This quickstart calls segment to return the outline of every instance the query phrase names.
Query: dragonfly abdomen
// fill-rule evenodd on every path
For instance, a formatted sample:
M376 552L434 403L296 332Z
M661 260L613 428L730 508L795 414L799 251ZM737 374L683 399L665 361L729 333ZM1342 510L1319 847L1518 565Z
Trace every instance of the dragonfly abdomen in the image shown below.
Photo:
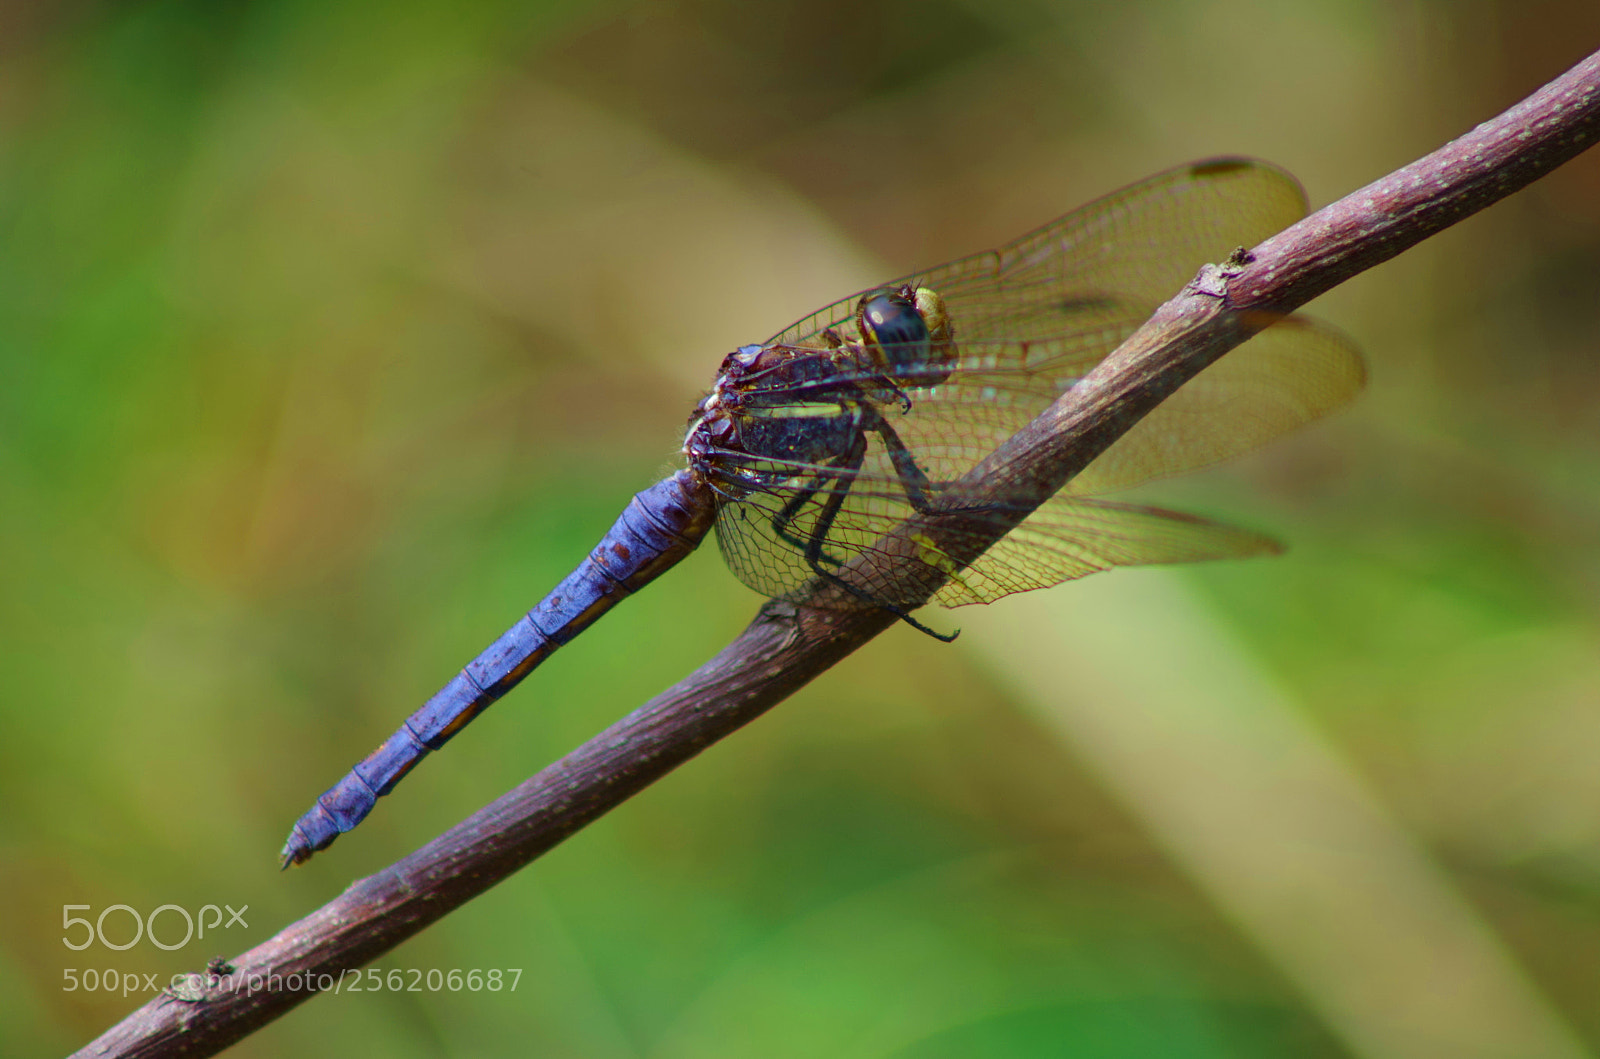
M301 863L358 824L428 752L437 749L514 686L560 646L566 644L632 592L650 582L690 553L707 534L716 513L709 489L697 478L681 471L636 495L590 555L541 601L409 717L400 728L324 794L295 825L282 852L284 866Z

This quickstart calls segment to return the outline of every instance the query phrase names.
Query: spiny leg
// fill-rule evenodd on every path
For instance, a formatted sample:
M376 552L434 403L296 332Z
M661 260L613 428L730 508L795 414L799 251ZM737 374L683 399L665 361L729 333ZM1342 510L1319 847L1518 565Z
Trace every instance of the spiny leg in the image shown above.
M991 501L935 508L931 497L936 487L917 463L914 455L882 415L875 415L873 420L863 425L863 429L877 432L882 439L910 504L920 514L961 513L980 513L1007 510L1012 506L1003 502Z
M774 533L781 541L803 552L807 552L819 535L815 533L808 535L792 534L789 529L801 509L823 490L825 484L832 476L822 473L811 478L807 487L797 492L771 519L771 525ZM818 558L835 566L842 566L844 561L822 551ZM851 471L859 467L859 461Z
M882 415L874 411L872 420L863 425L863 430L872 430L880 435L896 471L897 477L905 491L909 502L915 511L922 514L933 513L933 508L929 496L933 488L931 481L916 462L915 457Z
M942 642L952 642L960 631L947 635L936 632L913 617L902 607L877 598L821 566L824 556L822 544L831 530L851 487L852 481L846 474L834 478L828 487L828 495L805 551L806 562L817 576L841 587L854 596L875 607L888 611L917 630ZM866 439L863 431L847 457L852 472L858 469L865 456Z
M829 472L817 475L812 486L789 502L774 521L775 531L781 519L786 527L802 505L825 489L830 493L809 534L802 540L797 540L779 530L781 538L800 548L809 566L820 574L820 563L824 561L835 567L843 567L844 561L828 553L823 547L838 512L865 458L867 447L866 434L857 428L849 448L830 468Z

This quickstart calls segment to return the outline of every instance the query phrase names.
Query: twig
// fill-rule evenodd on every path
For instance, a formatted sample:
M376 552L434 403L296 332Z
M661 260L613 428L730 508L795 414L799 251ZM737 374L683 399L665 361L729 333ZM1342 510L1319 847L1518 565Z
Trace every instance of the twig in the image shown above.
M409 857L353 885L334 901L234 960L235 974L152 1000L77 1054L87 1056L212 1055L314 995L343 983L359 968L498 882L684 762L769 709L896 621L882 610L826 610L769 602L746 630L701 669ZM1526 100L1447 146L1316 213L1223 266L1210 266L1087 377L975 469L961 494L1049 496L1183 383L1232 347L1306 301L1532 182L1600 140L1600 52ZM897 535L930 534L952 551L975 529L998 539L1005 531L989 514L970 521L947 514L910 520Z

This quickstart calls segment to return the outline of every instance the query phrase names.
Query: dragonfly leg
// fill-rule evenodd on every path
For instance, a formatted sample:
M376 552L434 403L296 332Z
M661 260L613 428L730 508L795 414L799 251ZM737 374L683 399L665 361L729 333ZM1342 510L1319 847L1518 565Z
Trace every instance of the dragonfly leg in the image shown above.
M826 538L849 492L851 481L847 474L835 478L827 487L829 494L817 519L816 525L805 548L805 559L812 570L818 577L835 584L867 603L891 613L917 630L942 642L952 642L960 633L942 634L921 623L900 606L876 598L822 566L823 556L822 543ZM863 433L847 458L847 472L858 469L865 456L865 437ZM819 486L811 491L811 496L821 490Z
M829 492L810 534L802 544L805 559L815 573L825 575L820 564L825 560L835 567L843 564L825 553L823 544L851 487L851 475L859 469L866 455L865 433L858 433L850 451L842 457L839 469L844 473L831 476L831 480L824 484L823 476L817 476L818 484L802 495L808 500L824 489ZM792 501L784 508L785 513L796 504Z
M879 433L913 509L920 514L960 513L969 514L1010 510L1012 505L1001 502L988 502L953 505L947 504L936 509L931 501L935 486L916 462L915 457L886 420L879 416L863 428Z
M816 536L790 533L790 527L799 511L823 489L828 476L820 474L812 478L809 485L795 494L771 520L773 531L780 540L807 554ZM844 565L842 560L822 550L818 558L836 567Z
M933 489L932 483L917 463L914 456L890 425L882 416L875 413L872 420L863 429L875 431L880 435L909 501L914 510L921 514L933 513L933 508L929 496Z

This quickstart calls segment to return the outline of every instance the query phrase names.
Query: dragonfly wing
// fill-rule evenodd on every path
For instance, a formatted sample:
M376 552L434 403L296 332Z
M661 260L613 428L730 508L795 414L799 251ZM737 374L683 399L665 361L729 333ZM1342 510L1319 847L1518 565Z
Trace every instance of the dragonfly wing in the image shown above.
M1358 350L1343 334L1309 319L1293 316L1282 319L1224 356L1178 390L1134 426L1065 488L1070 494L1096 494L1128 488L1150 480L1188 472L1248 452L1349 402L1365 383L1365 364Z
M932 599L946 607L990 602L1013 593L1047 587L1117 566L1180 563L1278 553L1281 545L1265 535L1191 515L1152 507L1057 495L965 569L952 574Z
M915 607L930 599L948 607L987 602L1018 592L1047 587L1117 566L1179 563L1256 555L1280 550L1276 542L1264 535L1191 515L1153 507L1061 494L1051 498L965 568L930 539L901 540L892 534L914 511L903 490L857 481L824 528L825 489L790 513L782 531L794 539L783 540L778 529L792 492L759 493L721 506L717 525L719 545L729 566L743 582L773 597L797 597L818 575L795 542L821 538L820 566L846 578L875 603ZM901 561L909 547L922 566L907 569ZM893 584L879 573L893 563L900 572Z
M1236 246L1251 246L1301 218L1307 205L1297 181L1276 166L1250 159L1220 159L1170 169L1084 206L997 249L978 253L894 281L929 287L941 295L955 325L958 344L967 340L1025 340L1032 334L1061 334L1064 328L1059 310L1070 316L1076 306L1109 296L1147 306L1145 313L1177 292L1206 262L1221 260ZM854 318L859 292L804 318L772 338L768 344L810 345L825 328L842 328Z
M1201 372L1134 426L1064 489L1071 494L1093 496L1206 467L1255 449L1348 403L1365 385L1365 364L1355 345L1340 332L1310 319L1292 316L1278 321ZM1092 311L1080 309L1076 317L1095 326L1085 331L1020 343L969 343L955 372L939 385L905 389L909 411L886 407L883 415L932 481L953 483L1071 387L1103 354L1099 346L1114 345L1137 323L1126 303L1108 299ZM865 489L896 478L894 465L874 447L857 475Z
M804 547L821 505L815 502L805 504L789 541L780 540L774 525L790 496L782 493L755 492L739 500L726 501L719 505L716 523L716 539L725 563L739 580L760 594L776 598L790 597L815 577L804 557ZM831 554L838 555L838 544L828 546Z
M906 589L874 581L872 554L892 539L891 530L917 510L915 476L939 503L960 502L956 483L982 458L1092 369L1204 264L1259 241L1303 216L1305 199L1291 176L1263 162L1226 159L1176 168L1089 204L1009 244L895 281L933 288L941 296L953 328L956 362L939 360L934 370L896 372L903 385L891 391L881 376L798 376L767 391L756 381L743 397L770 417L792 401L796 415L840 421L871 404L876 418L850 466L789 463L771 453L724 452L719 458L728 499L718 508L718 539L727 563L743 582L770 596L793 596L822 572L847 576L875 603L910 606L932 596L946 606L985 601L1114 566L1240 556L1274 550L1273 542L1254 533L1159 509L1088 500L1084 496L1211 464L1250 449L1339 405L1359 390L1364 374L1359 355L1341 335L1291 316L1210 367L1129 432L1080 477L964 570L930 544L919 554L929 576ZM767 344L823 350L831 328L849 342L860 293L805 317Z
M1072 386L1140 325L1158 303L1179 289L1205 260L1219 260L1234 245L1251 244L1293 222L1304 212L1303 194L1290 176L1269 164L1245 160L1222 160L1179 167L1102 198L1006 245L906 278L939 290L954 326L958 358L948 379L938 386L906 390L915 410L901 429L910 448L936 465L924 468L936 479L953 479ZM1359 390L1365 373L1359 355L1347 339L1292 316L1279 322L1205 371L1134 428L1068 489L1079 494L1107 492L1201 467L1249 450L1344 403ZM812 343L824 326L847 331L860 296L851 296L790 327L773 340L786 344Z

